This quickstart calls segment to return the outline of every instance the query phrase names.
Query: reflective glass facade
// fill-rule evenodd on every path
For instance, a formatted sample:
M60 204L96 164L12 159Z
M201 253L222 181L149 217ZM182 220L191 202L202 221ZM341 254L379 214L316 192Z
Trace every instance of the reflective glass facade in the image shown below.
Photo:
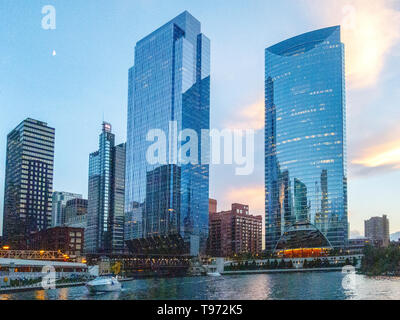
M62 192L54 191L52 197L52 227L61 226L66 222L66 215L65 211L66 205L69 200L78 199L82 199L82 195L66 192Z
M115 136L111 131L111 125L108 123L103 123L103 128L99 140L99 150L90 154L89 159L88 205L87 222L87 227L85 230L85 253L97 254L104 253L122 253L124 249L124 243L123 232L124 220L123 215L124 211L125 161L125 144L115 146Z
M304 221L302 222L297 222L287 229L278 242L276 246L275 250L290 250L310 248L332 248L329 242L327 239L316 227L309 223Z
M344 47L340 38L340 27L336 26L307 33L282 42L266 49L265 54L265 102L266 106L265 131L266 239L266 250L273 250L283 233L296 222L307 221L316 226L329 240L333 247L344 247L348 237L346 158Z
M209 150L201 150L200 138L202 129L209 129L210 53L210 42L201 32L200 22L188 13L184 12L137 43L135 49L135 64L129 71L126 182L125 207L125 235L128 240L169 236L173 239L178 234L185 244L187 253L195 255L205 249L208 227L209 166L191 163L185 164L174 157L176 150L176 134L187 128L197 131L198 137L198 159ZM167 137L167 155L165 163L149 164L146 158L146 151L153 142L146 141L146 135L152 129L161 129ZM177 124L171 126L171 120Z

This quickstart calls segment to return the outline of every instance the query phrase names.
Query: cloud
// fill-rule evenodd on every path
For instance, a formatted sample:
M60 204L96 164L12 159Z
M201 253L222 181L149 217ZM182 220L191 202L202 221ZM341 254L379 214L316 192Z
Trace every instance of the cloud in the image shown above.
M390 143L386 144L386 149L379 151L375 149L372 149L371 152L362 158L353 160L353 163L365 166L371 168L379 167L384 166L392 166L397 169L400 169L400 140L389 144ZM379 149L382 146L378 146Z
M265 190L264 185L252 185L254 186L249 186L234 188L228 190L223 198L231 203L237 203L248 204L250 213L255 214L264 214L265 210Z
M257 100L257 102L248 105L240 109L231 119L227 121L227 127L231 129L243 129L241 130L247 129L262 130L264 127L264 122L265 114L264 110L265 103L263 98Z
M352 163L350 165L350 176L351 178L355 178L368 177L388 173L398 169L391 165L385 165L373 167L369 167Z
M358 147L352 157L351 163L352 175L357 176L366 176L374 174L383 173L396 170L400 170L400 129L396 128L389 128L389 130L383 132L379 132L372 137L368 137L364 140L364 144Z
M310 10L321 23L333 25L340 24L342 27L342 40L345 44L346 60L346 73L348 86L355 89L366 88L374 85L379 82L379 77L384 67L386 58L390 55L391 49L400 42L400 12L393 7L393 1L387 0L375 0L371 1L359 0L343 0L327 1L307 0Z
M360 238L361 237L361 233L357 230L351 230L350 233L350 238L352 239L356 238Z
M396 54L395 49L400 43L400 7L394 8L395 1L387 0L343 0L329 1L305 0L308 5L313 20L318 22L321 27L329 25L342 25L342 40L345 44L346 62L346 86L351 89L351 95L348 103L357 97L357 101L349 110L349 115L354 117L352 125L356 129L353 135L349 136L349 174L351 178L383 174L400 169L400 131L391 120L376 119L374 126L365 127L366 123L371 121L369 109L373 113L376 109L376 104L371 105L371 101L378 99L376 89L382 88L384 67L387 67L386 62L390 57ZM386 107L384 111L393 113L395 109ZM367 91L375 88L375 91Z
M385 65L386 58L391 55L391 51L400 41L400 11L392 6L393 2L389 0L375 0L371 1L359 0L338 0L332 1L306 0L307 7L312 14L322 25L342 25L342 40L345 44L346 84L351 89L358 89L367 88L379 83L379 78ZM264 98L260 98L256 101L239 109L226 123L230 129L249 129L260 130L264 128Z

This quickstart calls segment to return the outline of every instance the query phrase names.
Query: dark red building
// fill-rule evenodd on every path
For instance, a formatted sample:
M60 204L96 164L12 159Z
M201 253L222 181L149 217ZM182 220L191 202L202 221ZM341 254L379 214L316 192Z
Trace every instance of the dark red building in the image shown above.
M208 250L210 255L217 257L231 257L235 255L248 253L255 254L261 253L262 249L262 215L254 216L249 214L249 209L248 205L238 204L232 204L232 208L230 211L216 212L212 210L209 210L209 233ZM215 210L216 208L216 200L215 202Z
M29 240L29 250L43 250L56 251L60 250L64 254L66 254L71 257L81 256L83 252L84 238L84 228L59 227L52 228L40 231L32 235Z

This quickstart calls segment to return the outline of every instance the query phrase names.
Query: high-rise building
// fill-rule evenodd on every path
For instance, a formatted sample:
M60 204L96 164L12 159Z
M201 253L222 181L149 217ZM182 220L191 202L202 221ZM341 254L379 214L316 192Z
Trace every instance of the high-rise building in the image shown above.
M126 182L125 209L125 224L126 236L132 248L148 239L162 239L163 245L171 245L171 249L181 246L182 252L193 255L205 251L208 230L209 165L201 162L202 156L207 157L210 150L200 143L201 129L209 129L210 57L210 40L201 33L201 23L186 11L181 14L135 44L135 64L129 71ZM192 129L198 136L198 161L185 163L177 154L182 142L178 142L178 135L185 129ZM154 143L147 140L147 135L153 128L171 138L166 141L165 154L161 154L159 163L149 162L146 156L149 146ZM183 142L188 137L181 137Z
M54 146L55 140L55 129L48 126L47 123L28 118L20 123L17 127L8 134L7 139L7 147L5 185L4 210L3 236L7 239L9 243L18 239L28 238L33 233L50 227L51 223L53 176Z
M77 228L81 228L85 229L87 225L87 216L88 200L79 198L68 200L65 207L65 221L63 225L64 226Z
M107 254L122 253L124 249L124 193L125 179L124 175L125 171L125 144L115 145L115 136L111 131L111 124L104 122L102 126L102 132L99 139L99 150L90 154L89 159L88 211L87 216L87 226L85 230L85 252L89 254Z
M265 167L266 249L272 251L285 231L297 222L309 222L319 229L328 239L331 245L338 248L345 246L348 236L346 152L346 125L344 54L344 46L341 41L340 26L335 26L300 35L267 48L265 53Z
M71 193L67 192L62 192L54 191L52 197L52 227L61 226L65 223L65 208L68 201L74 199L82 199L82 195L80 194Z
M213 256L222 257L233 257L234 255L247 254L259 254L262 250L262 215L254 216L249 214L249 206L241 204L232 204L232 207L230 211L217 212L210 212L209 223L209 230L208 253Z
M381 216L383 217L373 217L368 220L364 220L365 233L365 237L372 240L372 243L375 243L380 246L387 247L390 242L389 221L386 215Z

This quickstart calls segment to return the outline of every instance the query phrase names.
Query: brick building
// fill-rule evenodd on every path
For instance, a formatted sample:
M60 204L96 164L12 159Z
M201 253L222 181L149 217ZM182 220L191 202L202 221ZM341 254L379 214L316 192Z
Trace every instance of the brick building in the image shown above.
M83 252L84 238L84 228L59 227L55 227L45 230L43 230L32 235L29 240L29 249L34 250L43 250L56 251L60 250L63 254L67 254L71 257L81 256Z
M249 214L249 209L248 205L238 204L232 204L231 210L229 211L216 212L216 200L215 203L215 208L210 206L209 215L209 230L208 253L213 256L224 257L248 253L255 254L261 253L262 249L262 215L254 216Z

